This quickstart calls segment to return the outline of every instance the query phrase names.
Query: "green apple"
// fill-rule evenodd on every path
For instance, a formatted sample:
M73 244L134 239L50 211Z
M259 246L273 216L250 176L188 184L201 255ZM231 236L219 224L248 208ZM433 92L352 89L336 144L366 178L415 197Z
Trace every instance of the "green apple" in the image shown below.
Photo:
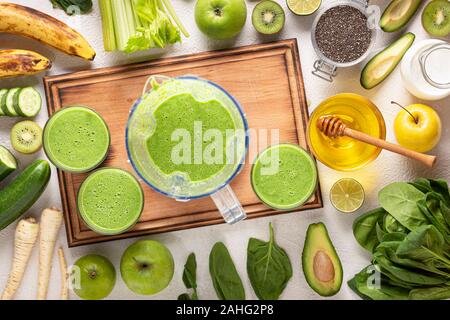
M394 129L397 140L399 144L407 148L420 152L427 152L434 148L440 140L441 134L441 121L437 112L432 108L426 105L420 104L414 104L404 108L397 116L394 122Z
M108 296L114 288L116 281L116 272L114 267L108 259L102 256L93 254L82 257L76 261L72 269L71 280L74 287L74 292L81 298L87 300L99 300Z
M247 8L244 0L198 0L195 7L195 20L199 29L210 38L218 40L230 39L237 35L242 29L246 21L247 13Z
M174 272L174 262L170 251L164 245L157 241L149 240L140 240L131 245L124 253L121 260L121 264L120 268L122 277L128 288L137 294L148 295L156 294L166 288L172 280Z

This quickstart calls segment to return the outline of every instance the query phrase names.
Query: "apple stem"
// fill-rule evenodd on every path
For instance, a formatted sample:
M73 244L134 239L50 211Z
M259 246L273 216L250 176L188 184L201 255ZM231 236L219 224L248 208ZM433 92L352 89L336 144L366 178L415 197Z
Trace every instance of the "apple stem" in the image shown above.
M405 107L394 101L391 101L391 104L394 104L400 107L405 111L413 118L415 123L418 124L418 121L410 111L405 108Z
M91 279L95 279L97 275L97 272L95 270L91 270L90 272L89 270L89 276Z

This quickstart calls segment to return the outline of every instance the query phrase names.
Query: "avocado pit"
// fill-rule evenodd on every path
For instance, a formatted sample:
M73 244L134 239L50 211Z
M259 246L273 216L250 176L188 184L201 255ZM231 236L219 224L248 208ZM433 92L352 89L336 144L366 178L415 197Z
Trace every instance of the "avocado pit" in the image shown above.
M314 257L313 266L314 274L317 279L322 282L328 282L334 280L335 276L335 272L333 263L329 256L324 252L324 251L321 250L317 251Z

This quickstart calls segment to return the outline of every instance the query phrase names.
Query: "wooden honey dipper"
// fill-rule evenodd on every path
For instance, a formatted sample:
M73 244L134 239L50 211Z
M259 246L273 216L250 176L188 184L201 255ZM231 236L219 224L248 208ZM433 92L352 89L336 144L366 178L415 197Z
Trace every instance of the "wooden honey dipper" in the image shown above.
M347 127L345 123L339 118L335 116L323 116L318 119L317 124L318 129L327 136L333 138L343 136L347 136L362 142L399 154L418 161L429 167L433 167L436 162L436 157L431 155L420 153L386 141Z

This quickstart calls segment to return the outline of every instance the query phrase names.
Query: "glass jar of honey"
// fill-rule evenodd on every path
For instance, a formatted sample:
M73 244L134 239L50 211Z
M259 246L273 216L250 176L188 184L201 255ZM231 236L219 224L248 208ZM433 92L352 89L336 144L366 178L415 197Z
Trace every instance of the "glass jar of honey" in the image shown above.
M351 171L359 169L376 159L381 151L380 148L361 142L346 136L334 138L328 137L319 130L317 126L317 121L323 116L335 116L340 118L348 127L381 139L386 139L386 129L384 120L380 111L371 101L364 97L356 94L348 93L343 93L331 97L319 104L312 114L310 120L307 131L308 142L315 157L324 164L331 168L341 171Z

